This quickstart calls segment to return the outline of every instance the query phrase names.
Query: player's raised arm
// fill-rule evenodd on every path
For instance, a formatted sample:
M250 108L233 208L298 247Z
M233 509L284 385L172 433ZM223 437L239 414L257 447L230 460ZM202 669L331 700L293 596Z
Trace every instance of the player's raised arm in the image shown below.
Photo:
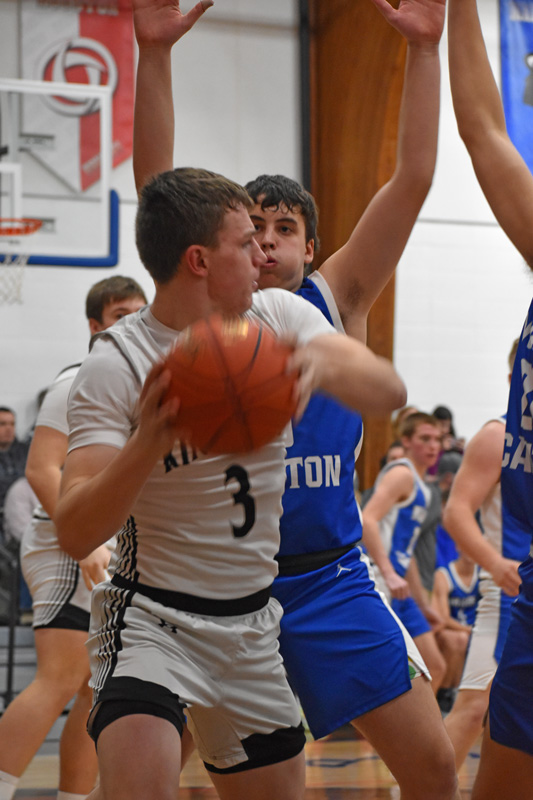
M460 134L470 154L479 183L499 223L529 265L533 269L533 176L508 136L501 99L488 59L477 11L476 0L449 0L449 14L448 18L450 78L454 107Z
M484 426L472 439L467 447L459 470L454 480L448 501L443 514L443 525L457 543L458 547L494 576L495 583L511 596L517 595L520 582L518 574L518 562L502 557L483 535L477 522L475 515L482 504L499 482L504 444L505 428L501 422L493 421Z
M408 48L399 124L396 168L392 177L375 195L357 224L348 242L324 263L320 269L331 288L349 334L365 342L367 316L371 307L390 278L402 254L432 182L437 150L440 81L439 44L444 22L445 0L402 0L397 10L385 0L372 0L379 10L407 41Z
M173 44L189 31L206 9L213 5L213 0L202 0L186 14L181 12L179 3L166 0L132 0L135 34L139 49L139 57L136 81L133 166L136 185L138 193L153 175L173 168L174 128L174 114L172 92L171 61L171 51Z

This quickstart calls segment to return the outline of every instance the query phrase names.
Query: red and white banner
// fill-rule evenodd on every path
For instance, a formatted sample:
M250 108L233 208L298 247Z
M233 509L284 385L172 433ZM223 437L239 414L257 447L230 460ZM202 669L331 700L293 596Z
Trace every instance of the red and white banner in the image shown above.
M112 164L116 166L132 155L134 85L134 43L131 11L108 11L101 9L43 5L35 0L26 0L22 5L22 78L29 79L112 86L113 95ZM54 136L54 148L39 151L38 157L62 180L77 191L83 191L100 179L99 111L93 102L54 97L45 102L41 97L26 97L24 101L23 133Z

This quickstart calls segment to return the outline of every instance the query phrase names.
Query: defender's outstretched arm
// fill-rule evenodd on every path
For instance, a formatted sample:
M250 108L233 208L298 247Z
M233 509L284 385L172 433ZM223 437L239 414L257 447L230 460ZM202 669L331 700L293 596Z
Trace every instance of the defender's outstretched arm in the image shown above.
M181 13L179 2L165 0L132 0L135 32L139 50L139 58L137 72L134 123L134 141L133 164L137 192L155 175L173 168L174 130L174 112L172 92L171 59L172 46L187 33L209 7L213 5L213 0L202 0L186 14Z
M432 182L437 152L440 94L439 43L444 24L445 0L403 0L396 10L385 0L372 0L388 22L407 40L408 48L399 123L396 167L393 176L375 195L355 227L347 243L329 258L320 268L333 293L343 319L346 332L362 341L366 340L367 316L373 304L391 277L403 252Z
M470 155L480 185L500 225L532 269L533 267L533 176L508 136L501 98L489 62L477 11L476 0L449 0L448 30L449 34L449 66L453 103L459 131Z

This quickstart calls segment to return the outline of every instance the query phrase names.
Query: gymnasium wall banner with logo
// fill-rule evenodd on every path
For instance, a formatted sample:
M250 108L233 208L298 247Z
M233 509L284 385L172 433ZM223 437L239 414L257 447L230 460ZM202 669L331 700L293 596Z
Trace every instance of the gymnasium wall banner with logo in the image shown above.
M510 137L533 173L533 0L500 0L501 87L506 123Z
M132 144L134 88L134 43L131 11L43 5L35 0L26 0L22 5L21 45L22 57L22 78L32 80L43 80L111 86L113 91L112 163L114 168L132 155ZM50 131L56 142L54 149L39 151L39 158L63 181L75 191L84 191L100 179L99 113L93 102L75 102L54 95L44 103L41 97L30 97L24 108L24 127L33 131Z

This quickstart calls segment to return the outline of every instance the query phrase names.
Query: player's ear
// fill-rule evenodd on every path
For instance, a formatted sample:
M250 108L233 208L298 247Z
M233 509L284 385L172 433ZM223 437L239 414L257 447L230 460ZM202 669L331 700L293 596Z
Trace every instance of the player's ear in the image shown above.
M89 318L88 323L89 321L89 327L91 336L103 330L104 330L104 326L97 320L93 318Z
M185 252L184 257L184 261L191 273L197 276L203 275L207 271L206 254L206 248L201 245L191 245Z
M307 241L306 246L304 260L304 264L310 264L313 260L314 256L315 240L311 239Z

